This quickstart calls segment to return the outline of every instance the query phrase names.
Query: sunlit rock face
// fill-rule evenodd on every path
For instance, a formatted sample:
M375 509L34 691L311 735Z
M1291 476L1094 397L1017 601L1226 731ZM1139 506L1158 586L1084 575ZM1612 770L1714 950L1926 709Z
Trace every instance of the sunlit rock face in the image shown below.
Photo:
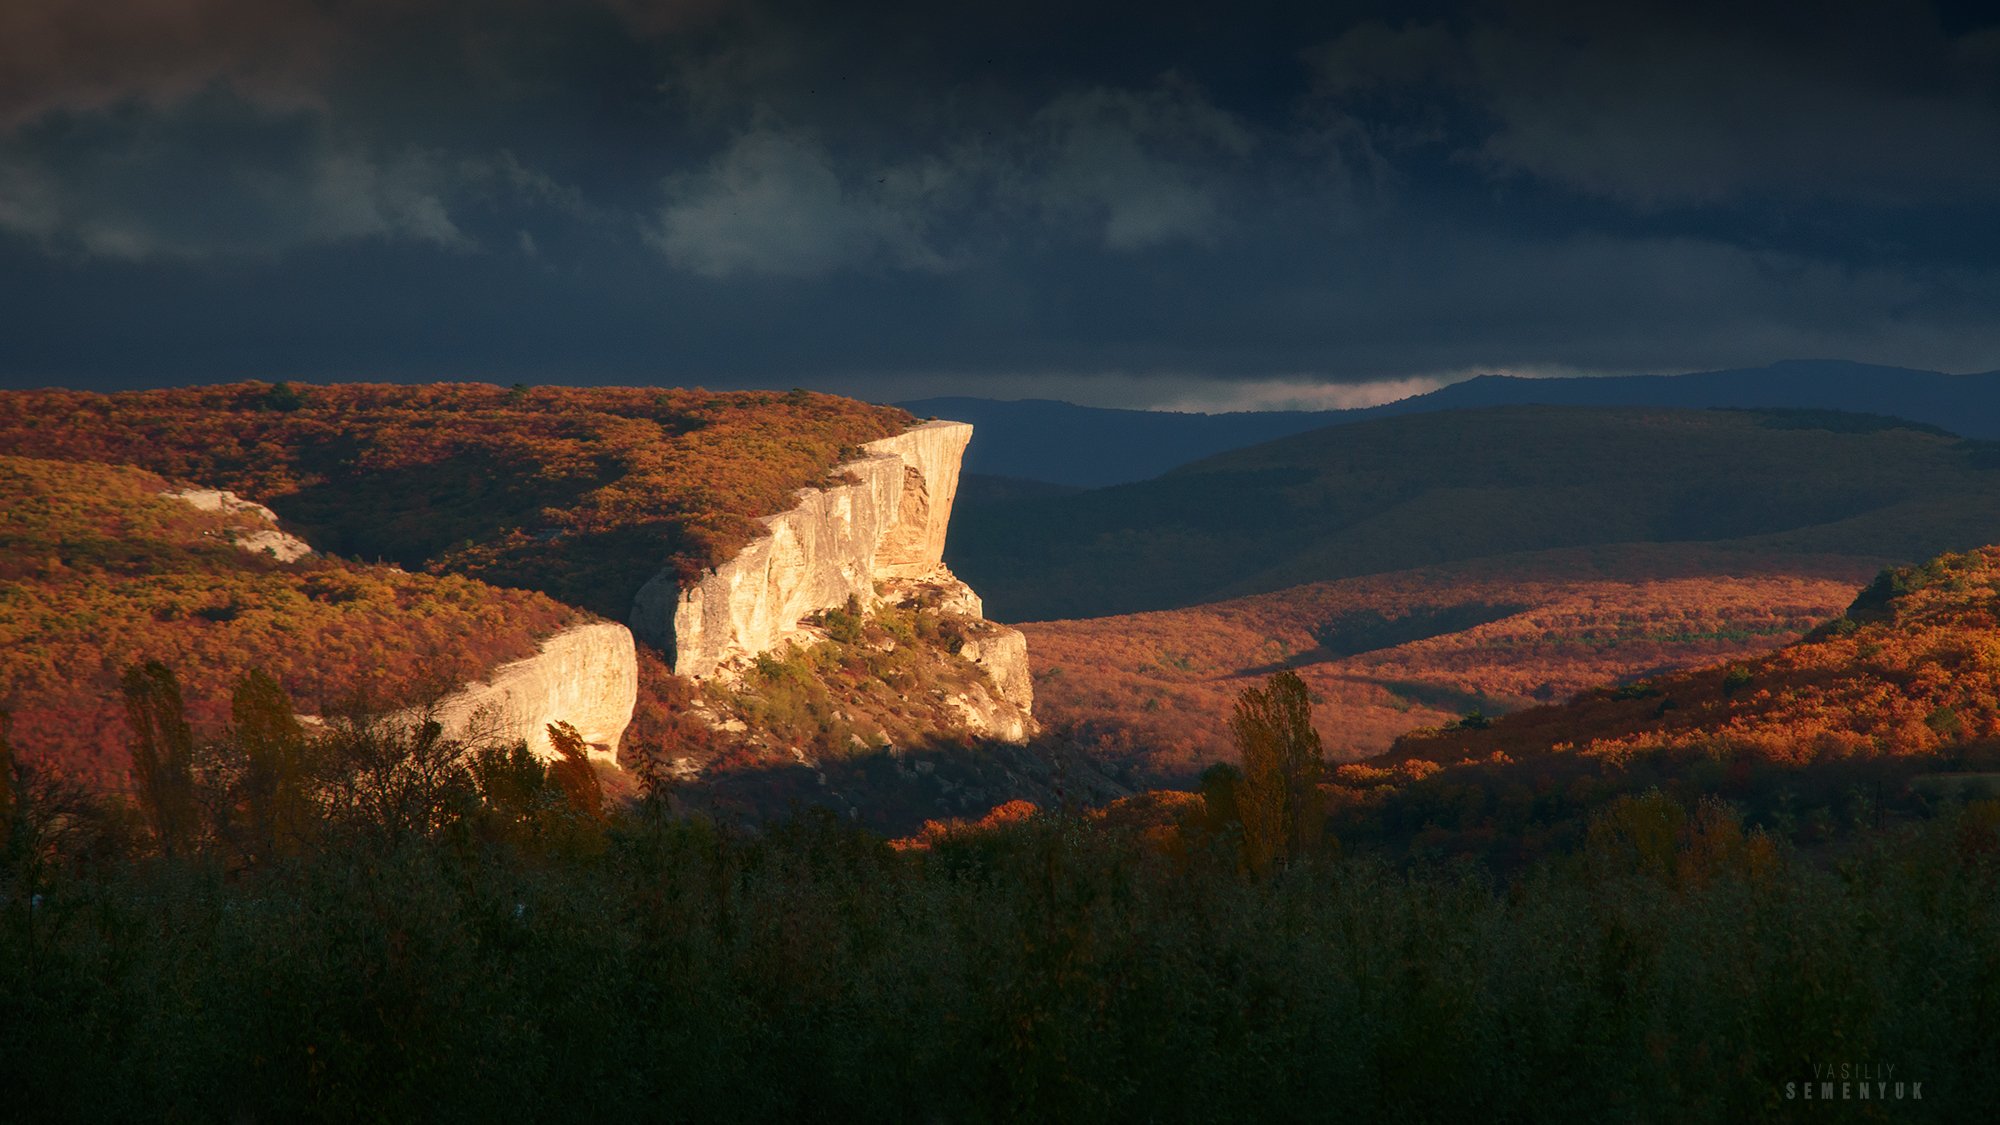
M943 566L942 556L964 452L973 432L969 424L936 420L861 447L864 456L836 467L829 487L800 491L795 507L764 520L768 533L686 588L669 571L657 575L636 597L631 622L639 637L669 653L675 674L700 679L794 640L810 643L812 633L801 623L812 614L845 607L851 599L866 608L923 595L943 611L978 622L967 648L958 653L986 669L995 686L986 700L967 700L969 729L1018 742L1031 731L1025 640L1019 633L980 620L980 599Z
M428 711L449 737L505 745L524 741L535 755L547 759L555 756L547 728L551 723L564 722L573 726L590 746L592 755L615 763L618 746L636 705L638 681L635 642L627 627L611 622L597 622L568 628L544 641L535 656L500 666L485 681L464 686Z
M1018 630L983 620L967 637L957 653L981 668L987 675L992 689L982 697L977 692L955 702L967 729L1001 741L1025 743L1037 728L1032 716L1032 686L1025 635Z
M562 630L541 643L536 655L500 666L481 682L463 685L431 706L398 713L397 720L431 719L439 723L448 738L503 745L523 742L544 760L555 756L547 727L561 721L575 727L594 755L615 764L617 749L636 705L638 679L635 641L628 627L612 622L593 622ZM285 563L312 555L309 544L279 529L276 515L268 508L223 489L182 488L164 494L199 510L240 517L243 526L224 529L233 545L246 551L266 553Z
M1031 713L1033 694L1025 636L1021 631L986 621L985 628L969 635L958 653L986 670L997 691L999 699L1015 706L1024 714Z
M940 564L918 578L894 578L878 584L884 603L921 606L956 620L962 637L951 654L969 661L985 674L986 683L950 697L947 701L962 729L984 737L1017 744L1026 742L1038 729L1032 715L1032 685L1025 634L1015 629L983 619L983 602L973 590Z
M835 468L836 485L798 492L796 507L765 519L767 534L685 589L670 571L656 576L636 597L632 622L640 637L671 653L675 673L696 678L711 676L724 663L769 651L800 634L800 622L812 613L844 607L850 596L866 607L875 604L877 580L920 578L941 568L945 535L957 489L960 461L973 429L964 423L932 422L861 447L865 455Z

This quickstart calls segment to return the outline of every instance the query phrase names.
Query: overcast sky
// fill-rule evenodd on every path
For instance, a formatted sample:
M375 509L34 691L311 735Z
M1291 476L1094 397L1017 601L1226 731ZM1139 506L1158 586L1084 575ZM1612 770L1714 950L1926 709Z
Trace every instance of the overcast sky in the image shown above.
M1826 4L1810 19L1735 3L1435 4L914 3L685 0L5 0L0 18L0 385L138 386L245 378L621 382L825 388L881 399L945 392L1136 405L1356 404L1478 372L1591 373L1694 370L1826 356L1957 371L2000 369L2000 23L1975 9L1893 0Z

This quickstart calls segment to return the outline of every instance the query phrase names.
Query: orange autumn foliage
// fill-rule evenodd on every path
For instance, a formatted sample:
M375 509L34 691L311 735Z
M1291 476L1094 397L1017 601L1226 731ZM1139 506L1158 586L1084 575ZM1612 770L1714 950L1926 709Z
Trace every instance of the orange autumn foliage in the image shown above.
M1039 813L1039 807L1031 801L1015 799L996 806L977 819L949 818L945 820L926 820L917 834L890 840L890 846L898 851L927 850L944 841L991 831L1028 821Z
M1315 719L1330 759L1349 761L1385 751L1398 736L1414 728L1450 723L1475 707L1492 714L1562 699L1607 681L1768 652L1837 612L1881 561L1833 556L1772 557L1746 566L1744 556L1713 554L1699 547L1666 545L1539 553L1328 582L1191 608L1104 618L1027 624L1039 716L1108 756L1131 760L1155 777L1185 782L1209 763L1232 757L1227 722L1231 700L1277 667L1290 667L1305 680L1316 698Z
M1659 750L1738 755L1791 766L1844 758L1938 756L1947 761L1984 762L2000 732L2000 548L1991 547L1885 572L1838 618L1801 641L1772 653L1586 693L1566 705L1532 708L1497 720L1485 729L1435 729L1413 732L1397 741L1391 756L1451 764L1501 754L1522 760L1571 753L1612 762Z
M417 574L316 556L288 564L231 545L230 532L263 526L238 514L201 511L163 494L169 482L144 470L0 456L0 708L13 712L15 744L36 759L100 782L116 782L126 774L129 727L120 698L120 674L128 667L156 660L180 678L195 733L219 732L229 720L230 688L247 668L268 671L301 708L327 710L362 690L388 706L470 679L504 661L533 654L538 640L583 616L543 595L502 589L465 577Z
M761 531L756 519L789 507L794 490L815 483L854 446L900 431L910 420L903 411L815 393L723 392L649 388L504 388L481 384L287 386L240 384L107 394L59 390L0 392L0 454L136 465L173 479L230 489L270 506L323 551L532 589L621 620L639 586L665 566L690 574L726 558Z

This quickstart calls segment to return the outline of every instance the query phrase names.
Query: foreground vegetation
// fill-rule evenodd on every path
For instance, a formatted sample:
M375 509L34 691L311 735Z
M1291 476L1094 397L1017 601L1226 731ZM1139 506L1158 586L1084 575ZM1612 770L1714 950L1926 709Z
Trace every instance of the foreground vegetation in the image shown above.
M1316 1118L1730 1120L1799 1108L1783 1091L1828 1063L1890 1063L1925 1099L1872 1108L1962 1115L2000 1096L1991 1050L2000 1003L2000 888L1993 808L1983 806L1877 846L1836 872L1788 856L1735 858L1693 835L1660 855L1613 833L1579 860L1546 866L1501 889L1472 871L1396 870L1367 860L1301 862L1259 881L1217 862L1177 863L1116 833L1053 817L903 855L829 820L805 819L754 839L642 813L610 824L598 852L562 855L481 842L356 839L233 875L213 860L104 858L29 881L16 858L0 913L0 1079L24 1119L288 1120L558 1118L589 1112L675 1119L1052 1119L1262 1120Z
M823 813L806 813L754 835L667 813L663 799L609 808L575 748L557 763L361 724L308 736L267 677L244 677L222 745L196 745L178 720L171 679L156 667L127 674L138 784L131 801L88 797L20 767L0 771L0 1086L22 1119L286 1120L564 1118L589 1113L686 1120L1280 1120L1337 1116L1421 1121L1965 1116L2000 1095L1991 1049L2000 1002L2000 803L1951 804L1930 820L1855 834L1834 858L1743 825L1729 806L1647 792L1601 805L1575 846L1516 871L1393 861L1359 834L1344 850L1303 803L1320 768L1298 681L1280 677L1237 707L1246 768L1218 773L1173 831L1123 828L1117 817L1015 809L980 826L942 825L898 847ZM1786 1097L1839 1065L1893 1066L1905 1100L1816 1105Z

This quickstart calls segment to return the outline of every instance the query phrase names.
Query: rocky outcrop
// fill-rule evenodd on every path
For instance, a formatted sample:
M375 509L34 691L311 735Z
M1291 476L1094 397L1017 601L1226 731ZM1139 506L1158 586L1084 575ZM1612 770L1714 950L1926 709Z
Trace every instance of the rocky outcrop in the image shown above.
M983 619L983 603L976 593L941 564L919 578L892 578L879 584L885 604L910 606L936 613L955 623L959 639L948 654L964 659L984 673L985 682L955 693L946 700L962 730L1002 742L1023 743L1037 730L1032 714L1032 682L1028 662L1026 637L1020 631Z
M864 456L836 467L833 486L799 491L795 507L765 520L767 534L690 586L682 587L670 571L653 578L636 598L631 621L639 636L669 652L674 673L696 679L713 677L760 653L780 650L789 643L812 644L821 636L805 619L855 603L869 610L880 604L916 604L961 622L965 639L953 653L979 666L989 680L949 699L962 729L1001 741L1024 742L1034 730L1025 636L983 619L980 598L943 565L942 556L963 455L973 429L964 423L935 421L861 447Z
M1020 631L990 622L973 622L956 653L984 671L987 683L953 696L949 701L963 729L1001 742L1024 743L1035 733L1036 725L1032 715L1032 687L1028 664L1026 638Z
M282 562L292 562L312 554L311 547L302 540L279 529L277 515L268 507L242 498L228 490L185 488L164 493L168 497L182 501L200 510L247 517L266 526L234 529L227 532L233 545L254 553L268 553Z
M957 489L960 461L973 429L968 424L939 421L862 446L864 457L838 465L833 474L844 483L799 492L797 506L764 520L767 534L685 589L670 571L654 577L636 597L631 622L640 637L670 653L675 674L705 679L726 663L772 650L801 635L800 622L813 613L843 607L851 596L865 607L875 604L877 580L922 578L941 568L945 534Z
M1024 715L1031 713L1033 698L1032 680L1028 660L1026 637L1021 631L989 622L982 622L983 627L970 632L957 653L985 670L1000 699L1018 708Z
M545 641L535 656L501 666L484 682L467 685L438 703L429 713L449 736L470 741L526 742L532 752L545 759L555 756L546 728L555 721L570 723L591 746L593 755L615 762L620 739L632 719L638 684L635 642L628 628L612 622L598 622L569 628Z

